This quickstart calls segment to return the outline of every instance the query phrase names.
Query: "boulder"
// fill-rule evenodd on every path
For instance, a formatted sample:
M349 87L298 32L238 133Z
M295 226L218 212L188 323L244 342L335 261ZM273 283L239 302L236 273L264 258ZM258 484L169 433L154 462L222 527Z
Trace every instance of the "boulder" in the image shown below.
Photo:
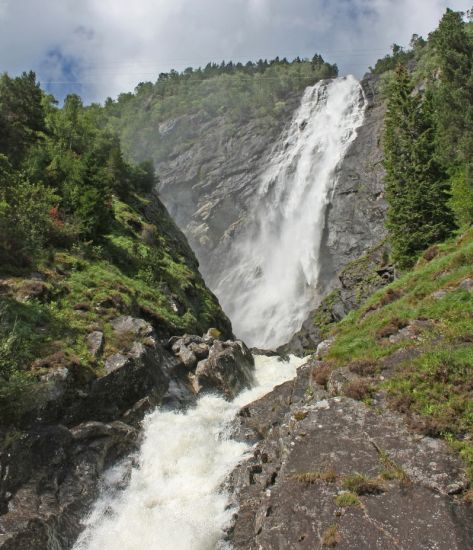
M53 369L52 369L47 373L41 376L39 380L44 383L46 392L46 399L49 401L53 401L61 398L65 393L68 387L68 380L70 376L70 371L65 367L58 367Z
M458 286L459 289L466 290L473 293L473 279L471 278L467 278L463 280Z
M209 354L209 347L207 344L203 343L191 342L193 343L189 344L188 348L195 356L198 360L201 360L207 358Z
M334 396L338 395L343 394L346 388L354 381L359 379L358 375L350 371L348 367L334 369L330 374L327 383L327 390L330 395Z
M60 352L37 361L34 366L39 372L42 388L37 397L35 406L21 422L24 427L40 421L52 423L57 422L70 426L89 420L93 421L108 422L118 419L143 398L149 398L152 407L158 405L168 390L170 377L175 366L175 359L149 336L142 342L134 341L129 350L113 354L105 359L104 374L100 376L90 367L82 365L79 359ZM198 363L196 358L194 368Z
M108 357L105 362L105 369L108 374L113 372L124 367L127 363L129 359L128 356L121 353L117 353Z
M234 342L230 341L225 342L215 341L210 349L208 358L199 362L195 371L196 383L199 392L203 390L214 390L222 392L227 398L232 399L242 390L251 386L253 380L254 360L250 351L243 342L239 341Z
M221 341L216 338L218 334L211 328L204 337L193 335L185 335L181 337L173 337L166 343L166 348L171 350L181 369L180 373L183 380L194 394L198 394L204 391L213 391L224 394L226 398L233 399L242 389L250 387L253 381L254 360L250 351L242 341Z
M130 334L136 337L147 337L153 335L153 329L151 325L146 321L144 319L131 317L132 316L121 316L111 321L112 328L117 335L121 335Z
M329 339L324 340L317 345L316 352L316 359L319 360L323 360L324 356L327 352L332 344L334 340L333 338L329 338Z
M65 417L66 423L81 421L85 418L106 422L119 418L131 407L141 399L147 396L156 407L168 389L169 379L168 372L173 364L170 356L159 346L153 348L145 346L136 341L128 353L117 353L108 358L105 363L106 374L94 381L87 390L86 396L79 402L75 403Z
M198 361L196 356L186 345L182 345L179 350L176 356L179 360L183 366L190 370L195 369Z
M432 296L435 300L439 300L443 298L448 294L447 290L443 289L441 289L437 291L436 290L433 294L432 292Z
M181 346L185 346L190 347L195 344L195 345L204 344L204 338L196 335L190 335L186 334L182 336L175 336L169 339L166 345L166 349L171 349L174 353L178 353L181 347Z

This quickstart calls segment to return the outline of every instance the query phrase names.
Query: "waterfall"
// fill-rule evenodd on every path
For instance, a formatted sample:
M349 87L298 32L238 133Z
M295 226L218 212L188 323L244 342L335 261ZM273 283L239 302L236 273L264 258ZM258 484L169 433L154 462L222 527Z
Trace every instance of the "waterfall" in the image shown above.
M207 550L226 547L222 541L225 527L230 523L234 510L228 507L228 495L220 489L226 477L250 449L250 445L230 439L230 424L240 408L266 394L279 384L294 377L297 369L305 360L293 357L287 362L280 362L277 357L256 356L255 385L252 389L242 392L232 403L211 394L200 398L196 407L184 413L157 410L147 417L144 429L144 440L140 451L139 466L133 470L130 481L125 489L112 490L117 481L121 483L124 473L119 467L109 473L110 486L99 500L87 521L87 526L73 550Z
M336 183L336 170L363 121L365 101L360 84L353 76L321 82L307 89L289 127L273 150L270 164L258 184L254 196L254 206L250 217L254 221L234 241L215 290L224 309L232 321L235 333L250 345L265 348L273 348L286 342L299 328L319 298L317 288L321 265L321 250L326 210Z

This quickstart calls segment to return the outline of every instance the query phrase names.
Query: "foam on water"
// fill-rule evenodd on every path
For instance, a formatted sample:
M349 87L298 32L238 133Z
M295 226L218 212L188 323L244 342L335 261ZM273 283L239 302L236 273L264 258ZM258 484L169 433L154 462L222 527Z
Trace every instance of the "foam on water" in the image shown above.
M274 357L256 356L256 381L253 389L242 392L232 403L211 394L200 398L196 407L184 413L157 410L146 418L144 432L144 439L139 455L139 466L133 470L128 486L122 491L106 491L96 504L87 522L87 526L73 550L211 550L225 546L221 542L224 528L229 524L233 511L228 508L228 495L220 489L226 477L251 448L246 444L229 438L229 424L241 407L263 396L279 384L294 377L297 369L305 360L293 357L286 363ZM124 474L119 468L109 472L110 482Z

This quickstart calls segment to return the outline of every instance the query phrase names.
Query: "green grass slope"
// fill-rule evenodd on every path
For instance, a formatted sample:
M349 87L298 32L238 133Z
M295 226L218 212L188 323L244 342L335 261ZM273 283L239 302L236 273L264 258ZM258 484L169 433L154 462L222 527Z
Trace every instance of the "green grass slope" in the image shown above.
M368 379L358 384L359 396L368 400L374 391L386 395L389 406L407 415L412 427L427 435L444 437L462 455L473 480L473 229L458 238L430 248L420 259L415 268L372 296L362 307L351 313L332 330L334 341L325 358L330 368L346 367Z
M131 315L144 318L153 325L160 340L175 334L190 333L202 334L210 327L216 327L226 336L231 336L231 326L216 298L207 288L198 271L198 263L185 238L173 222L156 195L133 194L127 202L113 198L114 219L109 230L98 243L80 242L68 249L50 249L47 256L36 265L33 272L6 264L0 266L0 371L2 378L0 389L0 424L12 421L36 399L35 390L40 377L58 366L72 366L79 371L81 377L93 377L103 373L103 359L94 359L87 349L86 338L91 331L100 330L105 336L104 357L122 348L124 343L116 341L109 321L121 315Z

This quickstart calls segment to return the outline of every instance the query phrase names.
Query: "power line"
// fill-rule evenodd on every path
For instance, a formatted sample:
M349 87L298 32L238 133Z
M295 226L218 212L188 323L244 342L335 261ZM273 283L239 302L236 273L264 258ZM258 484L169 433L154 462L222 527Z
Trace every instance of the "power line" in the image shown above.
M271 55L245 56L223 56L214 56L214 61L210 61L208 57L194 58L180 58L166 59L155 62L148 61L144 62L135 62L131 61L126 63L118 60L105 63L95 63L87 65L90 68L99 68L119 65L120 66L153 66L157 63L162 64L160 65L184 62L193 64L197 61L202 61L208 63L218 63L227 60L232 62L253 61L261 59L271 60L275 58ZM323 50L321 53L325 55L330 54L364 55L368 53L383 52L388 51L390 46L383 48L368 48L364 49L356 48L336 50ZM288 54L283 56L276 56L282 59L293 56L293 54ZM298 57L302 59L308 59L304 56L299 53Z

